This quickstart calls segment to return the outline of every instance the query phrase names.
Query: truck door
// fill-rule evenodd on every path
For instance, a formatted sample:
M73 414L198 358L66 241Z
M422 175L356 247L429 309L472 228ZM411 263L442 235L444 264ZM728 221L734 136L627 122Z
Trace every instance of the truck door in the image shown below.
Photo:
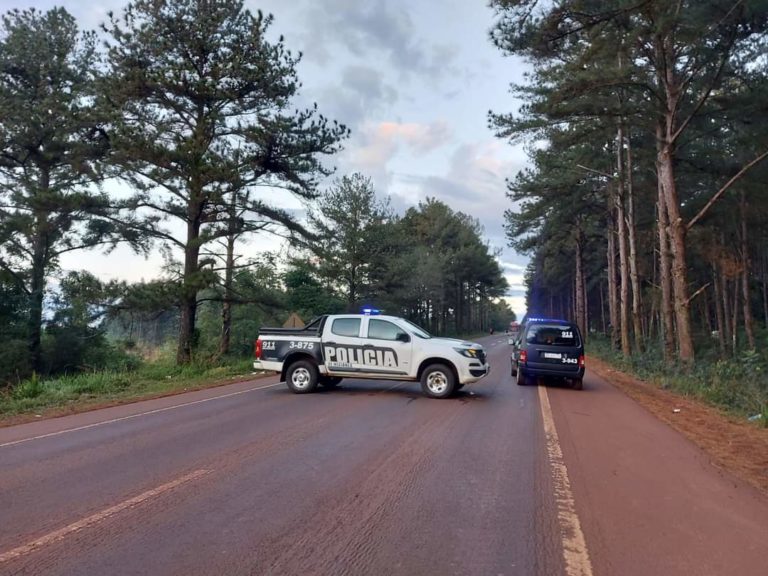
M323 349L326 367L330 373L347 373L360 371L356 359L358 354L357 350L361 348L361 337L360 333L362 322L360 317L335 317L330 322L323 335Z
M363 341L362 364L359 370L371 373L378 373L390 375L406 375L410 372L412 357L412 337L399 326L387 320L375 318L369 318L365 330L366 334Z

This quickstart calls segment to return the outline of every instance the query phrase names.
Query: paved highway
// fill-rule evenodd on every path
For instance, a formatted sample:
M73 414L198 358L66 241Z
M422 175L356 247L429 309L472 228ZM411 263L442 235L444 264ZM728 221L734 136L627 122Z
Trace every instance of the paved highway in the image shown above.
M197 575L591 575L765 575L768 564L768 498L710 464L704 453L601 379L589 373L581 393L562 387L517 387L509 374L509 350L504 337L487 337L492 375L450 400L431 400L421 395L417 384L348 380L338 389L298 397L270 378L72 416L0 429L0 574L49 575Z

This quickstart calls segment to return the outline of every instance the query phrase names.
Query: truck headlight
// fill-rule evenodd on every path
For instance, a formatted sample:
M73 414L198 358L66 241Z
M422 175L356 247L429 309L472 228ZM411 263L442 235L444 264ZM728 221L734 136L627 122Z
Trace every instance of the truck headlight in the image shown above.
M454 348L454 350L463 356L470 358L476 359L478 358L477 354L477 350L472 348Z

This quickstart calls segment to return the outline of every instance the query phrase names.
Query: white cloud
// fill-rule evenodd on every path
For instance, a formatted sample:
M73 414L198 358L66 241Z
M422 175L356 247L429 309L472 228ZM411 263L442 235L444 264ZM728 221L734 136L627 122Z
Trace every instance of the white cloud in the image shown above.
M387 121L364 125L357 137L347 147L342 156L342 163L347 171L360 171L372 178L380 191L387 192L392 178L390 163L401 151L407 150L418 155L424 155L434 151L443 146L451 140L451 130L447 122L441 121L425 124Z
M525 265L513 262L507 261L499 261L500 265L507 270L520 271L524 271L527 267Z

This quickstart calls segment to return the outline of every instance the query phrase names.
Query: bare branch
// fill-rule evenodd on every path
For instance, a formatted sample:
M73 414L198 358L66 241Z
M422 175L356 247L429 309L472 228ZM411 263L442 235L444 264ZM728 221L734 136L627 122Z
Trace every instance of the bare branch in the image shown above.
M689 222L686 226L686 229L689 230L703 217L717 200L738 180L749 170L768 156L768 149L746 165L723 186Z
M686 300L686 304L690 304L691 301L695 299L698 295L708 288L711 284L711 282L708 282L708 283L701 287L693 294Z

